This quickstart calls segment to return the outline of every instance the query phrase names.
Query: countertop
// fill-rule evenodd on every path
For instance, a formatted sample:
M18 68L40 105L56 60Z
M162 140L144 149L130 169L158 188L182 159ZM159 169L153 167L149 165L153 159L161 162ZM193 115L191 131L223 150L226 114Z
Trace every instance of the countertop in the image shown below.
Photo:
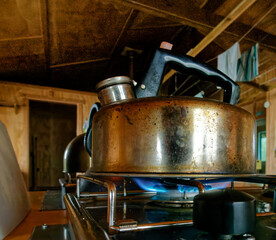
M44 224L50 225L61 224L67 224L68 222L67 215L67 211L65 210L43 211L40 210L41 206L45 193L44 191L33 191L28 193L30 198L31 204L31 209L27 216L4 240L16 239L17 240L25 240L29 239L35 226L40 226Z

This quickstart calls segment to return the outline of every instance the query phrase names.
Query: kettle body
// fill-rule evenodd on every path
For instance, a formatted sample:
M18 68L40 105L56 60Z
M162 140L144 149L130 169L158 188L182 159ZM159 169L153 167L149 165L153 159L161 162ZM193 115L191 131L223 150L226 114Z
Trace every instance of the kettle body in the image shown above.
M254 117L246 111L235 106L239 97L239 86L222 73L187 56L179 56L163 50L159 50L153 59L150 67L143 80L134 88L130 80L125 77L117 77L105 80L98 84L98 93L102 106L100 110L93 115L92 126L92 161L89 173L119 173L129 175L150 174L156 174L160 176L176 174L183 176L194 175L201 175L205 176L226 174L231 175L255 174L256 146L256 125ZM166 64L171 64L181 71L188 71L204 81L211 81L224 89L224 102L188 97L157 97Z

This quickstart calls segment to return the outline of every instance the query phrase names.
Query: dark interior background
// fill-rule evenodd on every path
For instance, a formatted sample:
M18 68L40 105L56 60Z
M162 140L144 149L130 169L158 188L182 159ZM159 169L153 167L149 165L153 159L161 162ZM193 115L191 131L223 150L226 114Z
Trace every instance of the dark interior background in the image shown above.
M127 48L134 49L137 53L134 57L134 79L138 80L145 70L151 55L163 40L173 43L173 51L182 54L186 53L197 44L235 7L239 4L240 0L155 0L151 1L143 0L87 0L79 1L57 0L7 0L0 3L0 80L11 81L85 91L95 91L95 86L97 82L111 76L129 74L129 57L125 54ZM276 45L275 0L258 0L250 7L233 23L199 54L195 57L216 67L216 56L232 46L235 42L240 40L241 52L246 51L256 43L260 43L260 73L265 71L276 63Z

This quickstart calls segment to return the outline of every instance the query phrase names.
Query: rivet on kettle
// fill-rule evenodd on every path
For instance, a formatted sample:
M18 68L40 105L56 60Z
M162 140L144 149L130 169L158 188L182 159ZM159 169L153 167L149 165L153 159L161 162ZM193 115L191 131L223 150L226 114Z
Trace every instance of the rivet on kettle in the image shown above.
M141 90L142 88L143 90L147 87L143 84L141 84L140 88L141 86Z

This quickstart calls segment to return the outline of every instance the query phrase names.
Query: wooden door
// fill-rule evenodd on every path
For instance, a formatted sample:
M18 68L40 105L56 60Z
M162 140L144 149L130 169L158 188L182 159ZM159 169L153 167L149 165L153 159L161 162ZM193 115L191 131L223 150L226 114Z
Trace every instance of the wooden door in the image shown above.
M36 190L42 190L56 188L60 187L58 180L59 178L63 177L63 157L64 151L67 145L76 135L76 106L72 105L52 103L48 102L30 101L30 147L31 171L32 175L31 182L31 189Z

